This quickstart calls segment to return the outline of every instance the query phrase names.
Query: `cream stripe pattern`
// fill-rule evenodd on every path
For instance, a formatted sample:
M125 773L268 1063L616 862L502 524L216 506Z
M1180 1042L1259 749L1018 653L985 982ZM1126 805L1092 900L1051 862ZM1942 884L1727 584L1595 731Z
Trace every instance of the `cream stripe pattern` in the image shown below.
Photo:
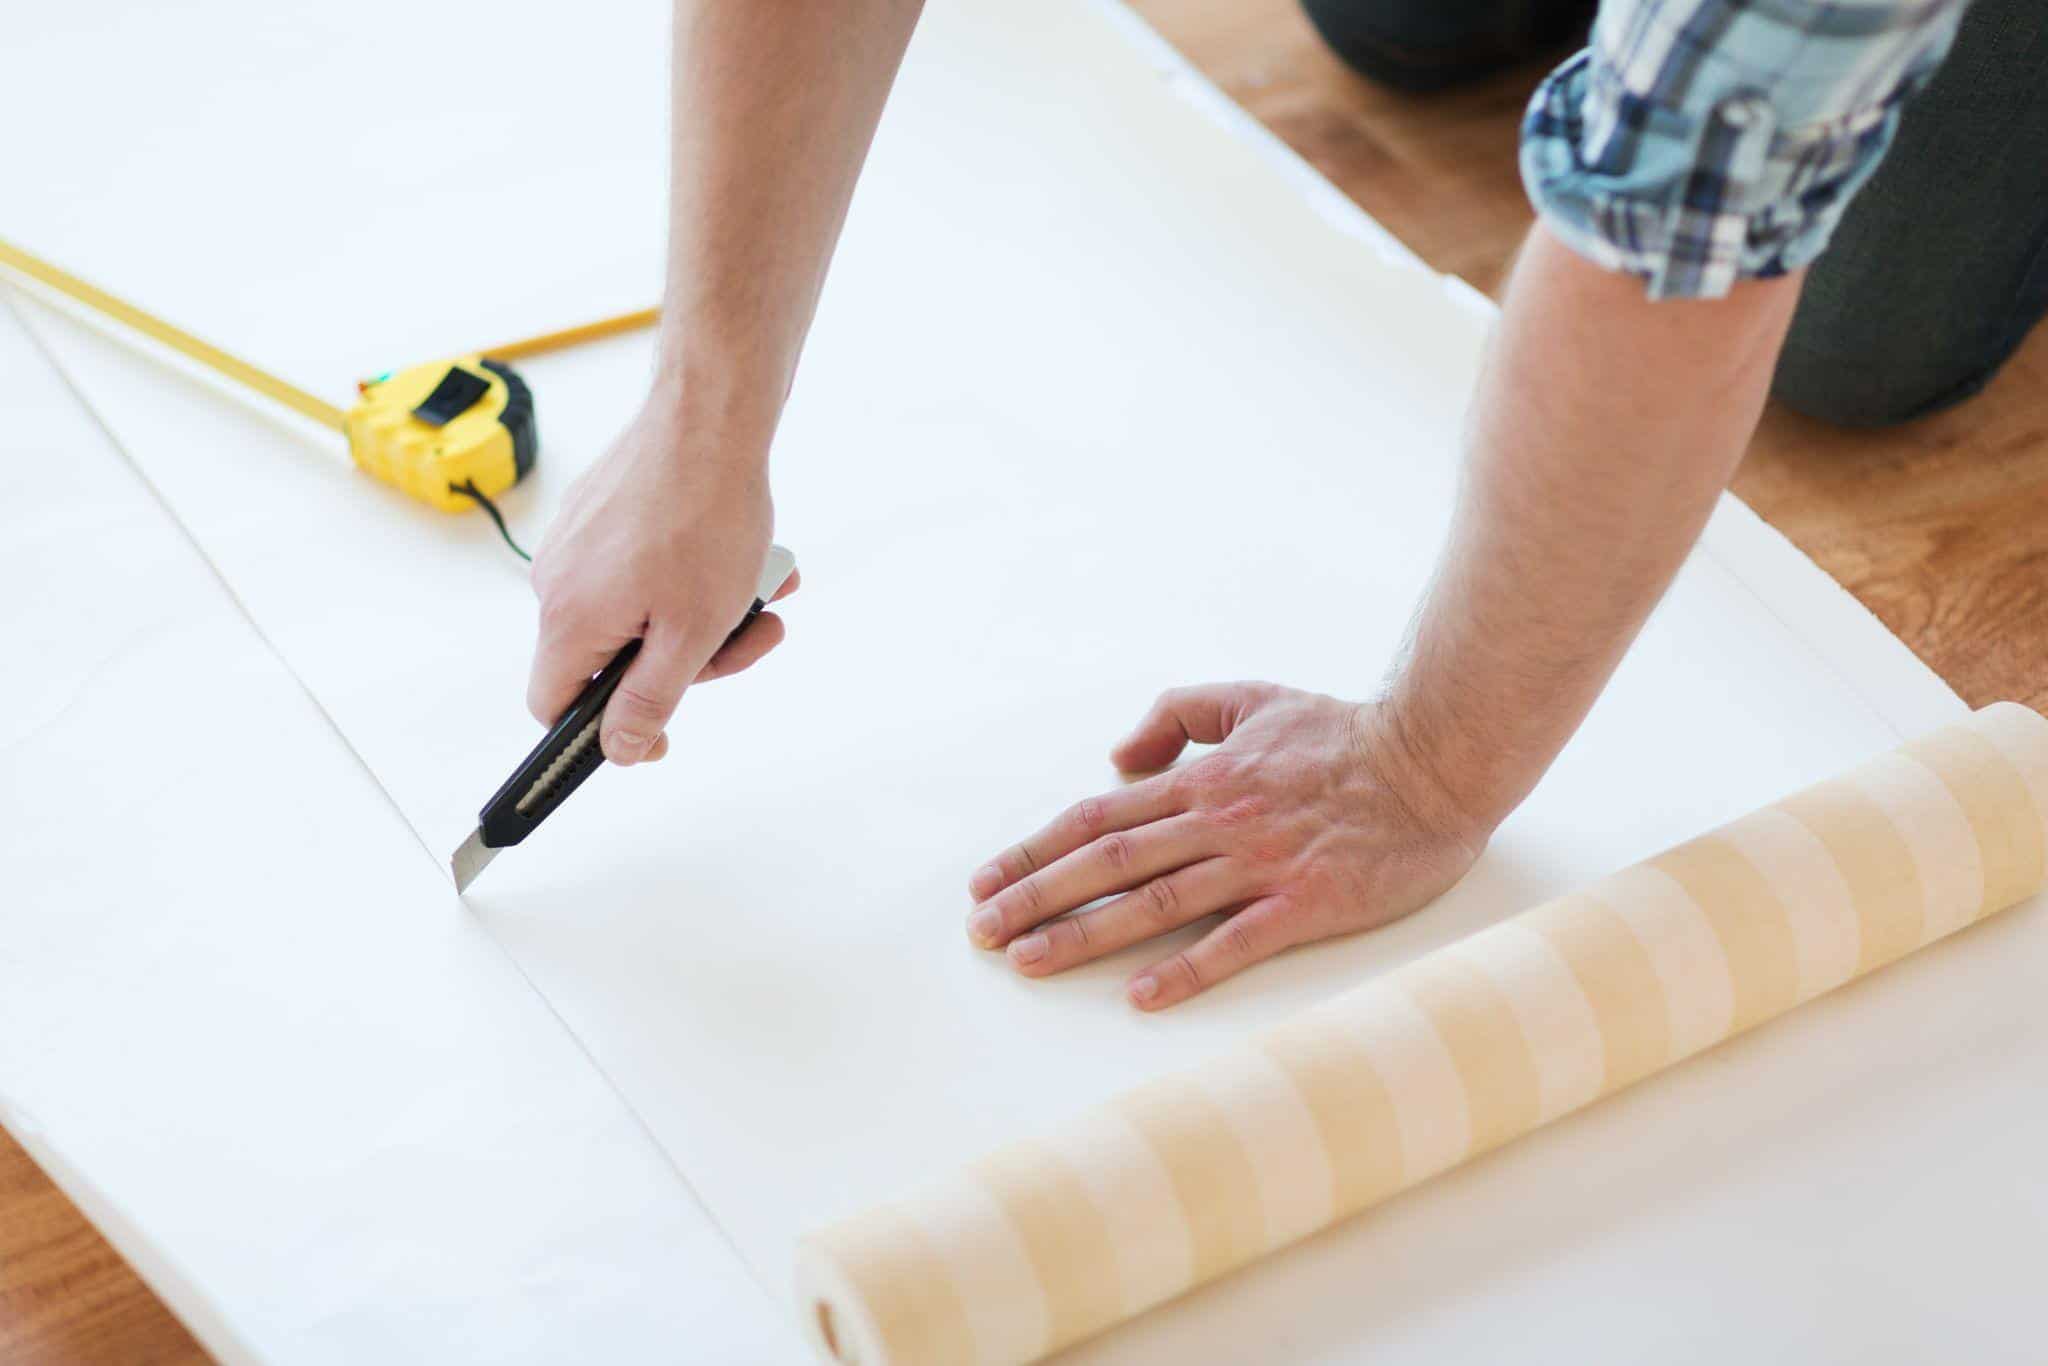
M905 1201L850 1218L807 1237L798 1253L798 1294L814 1343L831 1359L858 1366L1011 1366L1047 1355L1286 1244L2040 890L2048 857L2048 719L2001 703L1883 758L1423 958L1285 1022L1237 1053L1134 1090L1047 1137L1016 1143Z
M1392 1097L1340 1001L1311 1010L1273 1031L1259 1048L1288 1078L1303 1099L1323 1144L1331 1177L1331 1204L1338 1216L1362 1209L1402 1187L1404 1161L1399 1122Z
M1984 892L1984 862L1968 817L1949 789L1929 767L1903 751L1880 758L1857 772L1860 789L1878 805L1905 843L1920 886L1920 943L1930 942L1976 917Z
M1770 807L1732 823L1721 833L1773 886L1802 888L1801 913L1792 919L1800 997L1807 1000L1846 981L1855 974L1861 953L1861 928L1849 884L1836 867L1824 845L1807 828L1779 807Z
M1193 1241L1170 1181L1145 1141L1119 1116L1106 1108L1087 1113L1066 1130L1060 1145L1104 1220L1111 1240L1123 1302L1119 1319L1179 1292L1194 1281Z
M1391 1100L1404 1186L1456 1164L1470 1150L1471 1126L1464 1083L1443 1035L1398 983L1372 983L1337 1003L1346 1007L1340 1028L1357 1040Z
M1662 991L1669 1059L1684 1057L1727 1036L1731 1028L1736 1002L1728 957L1707 915L1679 881L1651 865L1636 865L1597 884L1592 894L1608 906L1627 906L1631 913L1621 919L1646 954Z
M1190 1078L1204 1090L1250 1160L1264 1222L1262 1247L1282 1246L1328 1225L1336 1215L1330 1161L1315 1119L1291 1078L1265 1053L1251 1053L1230 1069L1205 1069Z
M1514 920L1498 926L1494 932L1473 936L1448 950L1486 976L1514 1014L1538 1070L1538 1123L1566 1113L1599 1096L1605 1073L1604 1047L1593 1007L1564 961L1544 938Z
M1024 1238L1001 1204L1001 1192L987 1180L987 1164L941 1178L922 1198L905 1206L923 1241L937 1256L956 1302L964 1306L976 1360L1031 1360L1045 1352L1053 1340L1048 1322L1048 1290L1035 1276Z

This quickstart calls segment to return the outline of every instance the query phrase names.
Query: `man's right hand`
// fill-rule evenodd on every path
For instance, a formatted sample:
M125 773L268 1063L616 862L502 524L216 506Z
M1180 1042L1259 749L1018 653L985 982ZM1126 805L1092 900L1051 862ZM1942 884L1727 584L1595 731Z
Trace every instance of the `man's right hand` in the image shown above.
M621 765L660 758L667 748L663 730L690 683L743 670L781 642L783 624L765 612L728 645L724 640L752 604L773 524L765 458L864 155L920 7L920 0L848 0L829 6L762 5L756 0L674 0L668 269L653 394L604 457L574 485L533 566L541 623L527 702L536 719L552 725L594 673L635 637L645 642L606 708L601 731L603 754Z
M728 644L725 639L751 606L773 526L764 455L768 432L722 430L724 423L696 424L658 390L598 463L575 481L534 562L532 581L539 600L539 634L528 695L529 710L544 724L553 724L584 686L629 640L643 639L643 647L605 709L600 740L606 757L622 765L661 758L668 748L664 729L688 685L744 670L781 642L785 630L778 616L764 611ZM777 598L797 587L794 574Z

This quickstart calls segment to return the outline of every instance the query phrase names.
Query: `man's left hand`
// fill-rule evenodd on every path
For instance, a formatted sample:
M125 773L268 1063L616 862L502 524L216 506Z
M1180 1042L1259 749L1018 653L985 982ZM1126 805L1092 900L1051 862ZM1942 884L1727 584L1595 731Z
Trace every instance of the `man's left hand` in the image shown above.
M1198 760L1075 804L1044 829L1004 851L971 877L970 937L984 948L1006 948L1011 965L1030 977L1052 974L1212 916L1224 918L1199 941L1140 970L1127 985L1131 1002L1148 1011L1173 1005L1291 946L1389 923L1431 902L1468 870L1492 831L1462 811L1402 738L1402 727L1384 704L1355 704L1259 682L1170 690L1111 755L1126 775L1166 769L1190 742L1219 746Z

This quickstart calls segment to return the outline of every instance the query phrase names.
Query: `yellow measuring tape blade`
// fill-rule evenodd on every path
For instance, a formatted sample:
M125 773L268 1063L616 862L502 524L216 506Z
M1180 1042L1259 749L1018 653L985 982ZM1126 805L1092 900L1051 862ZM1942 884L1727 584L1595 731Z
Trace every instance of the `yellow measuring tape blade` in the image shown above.
M124 324L179 353L278 402L312 420L339 432L345 429L345 414L341 409L202 340L0 239L0 263L38 282Z
M494 359L508 361L554 351L653 325L659 318L659 308L647 308L483 349L478 354Z

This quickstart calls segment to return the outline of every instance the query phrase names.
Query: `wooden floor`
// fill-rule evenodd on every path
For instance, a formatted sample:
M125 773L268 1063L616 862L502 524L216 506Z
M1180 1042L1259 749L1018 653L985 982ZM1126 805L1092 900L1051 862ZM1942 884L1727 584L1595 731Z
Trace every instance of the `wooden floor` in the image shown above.
M2048 328L2041 328L1990 389L1961 408L1895 432L1848 434L1780 411L1769 414L1735 485L1737 492L1848 588L1973 705L2010 697L2048 710ZM1134 0L1134 6L1230 94L1435 267L1495 293L1530 217L1515 171L1515 127L1541 67L1512 73L1478 88L1427 98L1397 96L1354 78L1322 49L1291 0ZM0 1132L0 1360L9 1363L165 1363L205 1360L203 1353L13 1142Z
M0 1362L12 1366L116 1366L167 1366L206 1362L208 1357L119 1257L4 1131L0 1131Z

